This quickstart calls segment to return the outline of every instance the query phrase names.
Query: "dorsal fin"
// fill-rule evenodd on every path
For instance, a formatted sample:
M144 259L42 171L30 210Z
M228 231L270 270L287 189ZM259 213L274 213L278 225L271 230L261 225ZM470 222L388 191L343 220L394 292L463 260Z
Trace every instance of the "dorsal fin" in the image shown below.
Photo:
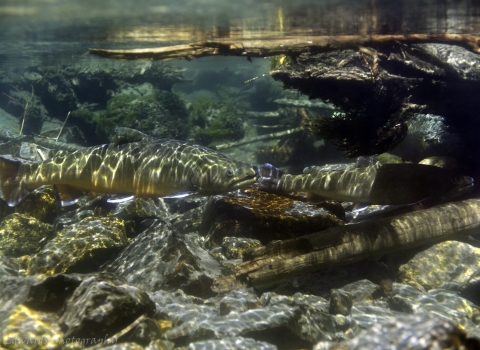
M111 140L114 145L119 145L127 143L135 142L150 138L152 137L148 135L141 132L137 130L125 127L117 127L119 126L115 127L115 133Z

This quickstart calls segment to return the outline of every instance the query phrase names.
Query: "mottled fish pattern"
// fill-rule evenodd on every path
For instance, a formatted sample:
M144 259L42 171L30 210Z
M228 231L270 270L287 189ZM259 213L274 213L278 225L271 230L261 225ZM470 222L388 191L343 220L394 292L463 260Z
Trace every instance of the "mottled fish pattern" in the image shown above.
M413 164L388 164L375 163L366 166L350 165L336 165L321 167L309 167L304 169L304 173L300 175L283 174L279 169L269 164L264 164L261 169L260 189L285 193L296 192L303 192L316 195L326 199L385 205L392 204L409 204L418 202L428 198L433 198L458 194L473 186L473 178L466 176L460 176L449 170L429 165Z
M208 148L183 141L168 139L158 139L147 137L139 141L120 144L108 144L84 149L62 156L57 156L40 163L23 163L4 156L0 156L0 183L5 200L12 206L18 203L25 195L42 185L57 185L60 193L84 191L124 195L134 195L140 197L160 197L182 195L211 195L235 190L252 184L258 179L258 168L248 163L235 160Z

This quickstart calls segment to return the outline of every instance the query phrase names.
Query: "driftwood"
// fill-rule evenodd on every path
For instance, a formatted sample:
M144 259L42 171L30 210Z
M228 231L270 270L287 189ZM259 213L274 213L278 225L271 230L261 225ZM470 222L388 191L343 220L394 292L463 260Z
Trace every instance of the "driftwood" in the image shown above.
M480 53L479 43L480 38L475 36L458 34L409 34L407 35L363 35L298 37L269 40L248 40L235 42L229 41L208 41L164 47L123 50L89 49L89 53L107 58L137 60L141 59L158 60L178 59L182 58L188 60L213 55L259 57L273 56L283 54L295 56L305 52L321 52L342 49L357 49L363 46L371 46L376 47L387 46L398 43L412 44L417 43L443 43L462 46L476 53Z
M366 259L415 247L473 234L480 233L480 199L472 199L463 201L441 205L425 210L417 211L402 215L387 218L331 228L327 230L293 239L276 242L252 250L244 258L244 262L238 266L233 275L216 279L212 288L216 292L228 291L239 286L254 286L269 283L293 276L327 267L342 265Z

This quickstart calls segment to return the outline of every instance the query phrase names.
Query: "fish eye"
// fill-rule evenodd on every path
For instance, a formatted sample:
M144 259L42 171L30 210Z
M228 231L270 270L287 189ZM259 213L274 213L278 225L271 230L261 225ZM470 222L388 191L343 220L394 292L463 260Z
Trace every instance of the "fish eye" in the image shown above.
M225 175L228 177L232 177L234 174L233 170L229 169L228 168L225 172Z

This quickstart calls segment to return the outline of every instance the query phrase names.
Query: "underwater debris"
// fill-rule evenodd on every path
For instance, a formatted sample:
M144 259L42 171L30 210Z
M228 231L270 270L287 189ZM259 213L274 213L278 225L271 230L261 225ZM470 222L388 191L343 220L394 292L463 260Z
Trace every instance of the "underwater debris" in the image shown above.
M54 141L58 142L60 137L62 133L66 123L71 113L71 111L69 111L61 127L57 136L54 140Z
M441 205L428 209L391 217L350 225L333 227L323 231L287 240L272 242L265 246L251 250L248 256L244 256L244 262L237 267L233 276L228 276L215 280L213 290L217 292L224 292L240 286L252 287L273 282L305 272L312 271L327 267L350 263L401 250L427 244L470 235L478 231L480 227L480 199L472 199L463 201Z

